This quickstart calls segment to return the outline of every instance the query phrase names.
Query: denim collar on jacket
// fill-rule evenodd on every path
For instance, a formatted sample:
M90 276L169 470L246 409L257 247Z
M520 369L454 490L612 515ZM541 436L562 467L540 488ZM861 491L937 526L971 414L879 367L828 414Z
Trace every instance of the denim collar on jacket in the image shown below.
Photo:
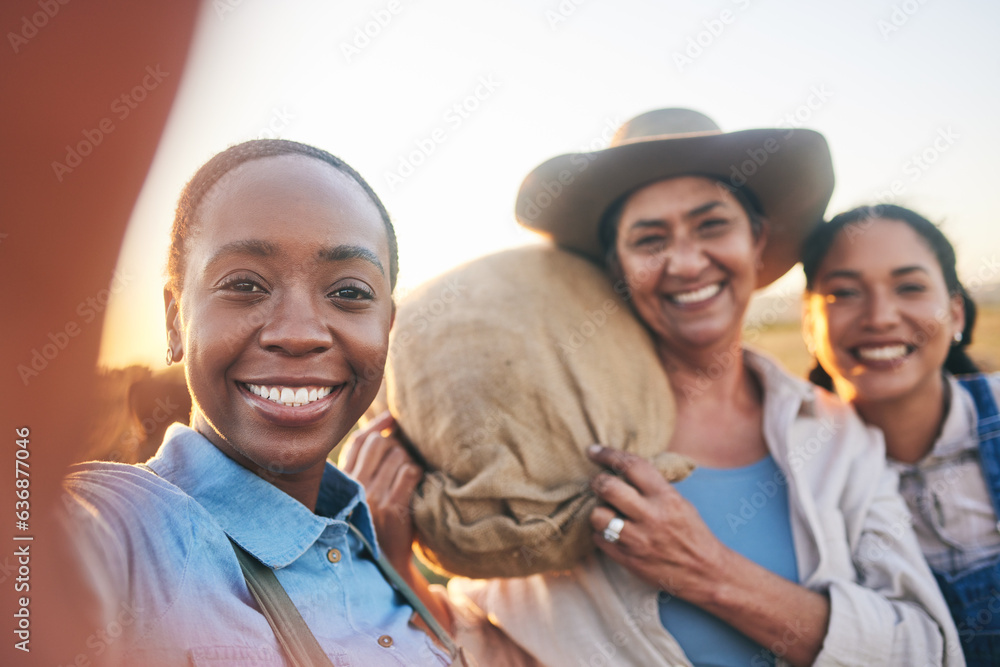
M302 555L335 520L348 521L357 527L377 552L373 526L361 486L328 462L324 471L315 514L298 501L226 456L201 434L176 422L168 428L162 446L148 464L158 475L175 485L203 506L233 540L267 566L274 568L286 567Z

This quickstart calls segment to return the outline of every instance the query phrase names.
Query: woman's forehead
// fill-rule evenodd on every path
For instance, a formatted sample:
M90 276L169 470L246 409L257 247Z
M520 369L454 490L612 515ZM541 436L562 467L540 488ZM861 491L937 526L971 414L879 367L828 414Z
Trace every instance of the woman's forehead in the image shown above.
M941 275L941 270L936 257L928 242L905 222L888 218L872 218L845 225L834 238L820 268L823 274L837 267L847 267L859 273L874 273L891 272L907 266L919 266L934 274Z
M732 191L724 184L712 178L701 175L684 175L659 180L642 187L634 192L626 199L623 212L632 213L627 217L644 216L661 212L665 215L691 215L713 202L724 207L733 207L742 208Z
M370 247L376 253L388 253L388 244L381 214L363 188L351 177L325 162L305 156L283 155L254 160L243 164L220 178L200 206L198 217L198 229L191 250L196 251L199 245L215 246L243 238L264 239L274 244L292 246L313 241L327 245L345 240Z

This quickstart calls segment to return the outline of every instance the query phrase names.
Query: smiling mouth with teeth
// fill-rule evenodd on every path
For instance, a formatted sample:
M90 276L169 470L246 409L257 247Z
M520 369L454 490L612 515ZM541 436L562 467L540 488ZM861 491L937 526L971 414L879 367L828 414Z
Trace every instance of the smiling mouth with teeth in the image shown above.
M271 386L248 384L244 384L250 392L269 401L289 407L297 407L308 404L323 398L331 393L335 389L331 386L322 387L316 386L304 387Z
M721 283L713 283L704 287L686 292L669 295L668 298L672 302L684 305L705 301L714 296L720 291L722 287Z
M896 344L877 347L856 348L854 355L862 361L887 362L899 361L911 352L912 348L904 344Z

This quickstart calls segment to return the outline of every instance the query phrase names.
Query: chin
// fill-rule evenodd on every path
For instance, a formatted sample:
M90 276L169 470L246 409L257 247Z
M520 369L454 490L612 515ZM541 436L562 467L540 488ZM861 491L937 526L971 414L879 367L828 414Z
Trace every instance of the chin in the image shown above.
M854 394L853 402L859 404L869 404L897 400L913 392L918 384L914 379L899 374L894 376L888 375L880 377L857 378L852 383Z

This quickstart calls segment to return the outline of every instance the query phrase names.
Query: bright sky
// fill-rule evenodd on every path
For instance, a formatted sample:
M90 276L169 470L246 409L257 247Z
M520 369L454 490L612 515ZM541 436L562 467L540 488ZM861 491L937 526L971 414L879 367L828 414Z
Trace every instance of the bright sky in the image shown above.
M513 201L522 178L541 161L559 154L604 147L618 124L649 109L674 106L695 108L711 116L726 131L793 124L821 131L831 144L838 183L828 213L888 197L941 223L956 245L965 282L1000 280L1000 204L993 175L1000 150L1000 4L989 0L845 0L835 4L788 0L712 0L697 3L672 0L379 0L358 2L207 0L180 95L129 228L119 264L117 290L108 310L101 362L113 366L137 362L161 368L165 346L162 294L169 231L179 190L203 162L231 144L265 135L312 143L342 157L366 177L384 201L396 225L401 254L400 295L426 279L477 256L535 240L513 220ZM802 285L795 270L772 289L797 295Z

